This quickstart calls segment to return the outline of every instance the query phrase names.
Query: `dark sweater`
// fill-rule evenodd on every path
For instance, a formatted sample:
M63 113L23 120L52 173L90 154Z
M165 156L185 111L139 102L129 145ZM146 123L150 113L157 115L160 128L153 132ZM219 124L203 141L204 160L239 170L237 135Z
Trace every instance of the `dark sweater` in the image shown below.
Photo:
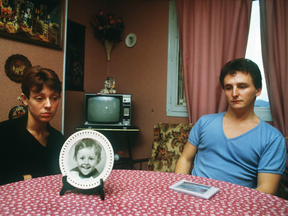
M59 161L59 156L62 146L65 141L63 134L51 127L49 123L47 125L47 129L49 134L46 147L40 144L38 140L26 129L28 115L27 114L16 119L5 121L0 123L0 185L22 180L23 180L23 175L31 175L32 178L56 174L60 174Z

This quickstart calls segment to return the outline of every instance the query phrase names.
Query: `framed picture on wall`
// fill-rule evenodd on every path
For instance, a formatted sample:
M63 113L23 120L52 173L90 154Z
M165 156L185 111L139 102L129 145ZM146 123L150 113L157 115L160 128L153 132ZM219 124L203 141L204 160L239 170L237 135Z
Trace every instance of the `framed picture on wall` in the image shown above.
M84 91L84 71L85 49L85 34L86 26L80 24L72 21L71 20L67 20L67 30L66 53L66 67L65 86L65 90L80 91Z
M60 50L62 50L63 40L64 0L2 0L2 4L0 6L0 36L6 38L39 45Z

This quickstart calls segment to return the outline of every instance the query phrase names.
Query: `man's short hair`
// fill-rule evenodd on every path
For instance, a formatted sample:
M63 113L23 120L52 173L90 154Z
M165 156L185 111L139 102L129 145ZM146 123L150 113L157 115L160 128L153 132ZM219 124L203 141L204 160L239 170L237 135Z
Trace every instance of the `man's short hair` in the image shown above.
M61 94L62 86L62 82L60 81L58 76L53 70L46 68L42 68L42 67L38 65L28 68L27 70L24 74L22 78L22 84L21 89L22 87L22 93L29 99L30 95L30 91L32 90L38 93L42 90L44 85L53 90L59 93L59 97Z
M249 59L241 58L237 59L235 59L226 63L221 71L219 79L223 89L224 89L224 78L225 78L227 74L234 74L238 71L242 72L246 72L246 73L251 75L253 82L254 85L256 89L262 88L262 78L260 70L257 64Z

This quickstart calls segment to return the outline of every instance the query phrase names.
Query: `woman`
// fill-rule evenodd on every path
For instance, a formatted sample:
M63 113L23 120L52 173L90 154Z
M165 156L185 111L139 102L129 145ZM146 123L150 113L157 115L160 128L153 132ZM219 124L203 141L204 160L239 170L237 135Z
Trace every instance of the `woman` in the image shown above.
M0 154L0 160L1 164L0 171L1 175L0 180L0 185L17 181L29 179L37 177L55 174L60 174L59 163L59 156L62 146L65 141L64 136L58 131L50 126L49 121L55 116L60 99L62 84L57 74L52 70L35 66L28 69L22 79L22 89L21 98L23 103L27 108L27 114L18 118L6 121L0 123L0 143L1 147Z

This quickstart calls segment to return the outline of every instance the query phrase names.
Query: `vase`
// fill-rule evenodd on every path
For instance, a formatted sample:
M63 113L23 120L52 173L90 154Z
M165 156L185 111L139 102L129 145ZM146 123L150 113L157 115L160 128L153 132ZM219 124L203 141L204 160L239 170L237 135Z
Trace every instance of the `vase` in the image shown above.
M108 40L104 40L104 45L107 57L107 61L110 61L110 57L114 42L113 40L112 42Z

